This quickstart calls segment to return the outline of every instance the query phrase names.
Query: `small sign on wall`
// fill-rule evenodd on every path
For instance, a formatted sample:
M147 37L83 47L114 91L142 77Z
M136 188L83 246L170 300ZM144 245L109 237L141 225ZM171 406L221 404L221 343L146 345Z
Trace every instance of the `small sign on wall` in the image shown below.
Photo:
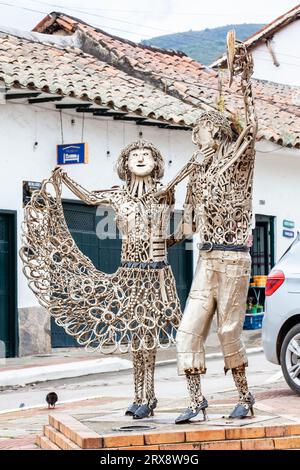
M40 182L30 181L23 181L23 207L24 207L30 202L32 195L32 194L35 190L39 190L41 188L41 184Z
M283 230L283 237L290 238L294 238L295 234L294 231L288 230Z
M294 229L295 227L295 222L293 221L287 220L283 220L283 227L289 229Z
M80 143L78 144L69 144L57 145L57 165L78 164L83 164L88 163L88 143Z

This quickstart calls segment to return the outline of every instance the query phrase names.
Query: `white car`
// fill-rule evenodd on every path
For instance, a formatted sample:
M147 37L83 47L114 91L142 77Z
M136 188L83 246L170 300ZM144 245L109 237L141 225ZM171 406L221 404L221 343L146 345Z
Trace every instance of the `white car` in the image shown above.
M266 289L266 295L265 314L263 323L262 336L264 352L267 359L271 362L276 364L280 364L286 381L291 389L300 395L300 233L295 240L270 273L267 280Z

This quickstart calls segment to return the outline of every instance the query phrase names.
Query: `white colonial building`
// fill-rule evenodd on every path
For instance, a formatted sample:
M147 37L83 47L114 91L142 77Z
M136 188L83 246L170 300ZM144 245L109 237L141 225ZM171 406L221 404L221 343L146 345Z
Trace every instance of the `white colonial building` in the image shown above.
M299 47L300 27L300 3L291 10L277 18L244 41L253 56L254 64L254 78L261 80L265 80L281 84L295 86L300 86L300 51ZM226 58L225 55L210 65L214 68L226 65ZM298 103L300 106L300 97Z
M170 180L190 157L194 150L191 140L191 128L201 110L215 105L217 75L183 54L139 45L112 36L65 15L54 12L42 20L33 33L6 31L0 32L0 86L2 90L0 110L1 137L0 206L0 340L5 344L8 356L51 352L51 346L70 346L74 344L49 318L38 304L27 284L18 255L21 241L21 223L23 219L23 206L33 185L48 177L57 163L56 148L58 144L72 144L83 142L88 144L88 163L68 165L67 172L86 189L104 189L119 184L115 166L119 152L127 144L142 137L152 142L161 150L166 162L165 181ZM254 272L265 274L292 240L283 236L283 220L294 223L291 233L300 228L300 212L298 208L300 197L300 146L299 117L292 106L289 112L290 121L267 97L262 84L258 84L257 89L261 99L258 111L262 121L255 174L254 205L256 224L254 235ZM108 208L95 209L79 201L66 189L63 194L65 215L70 230L78 245L92 260L97 268L111 273L118 267L120 240L99 238L95 231ZM188 242L170 250L170 258L176 278L179 294L183 304L189 290L193 272L193 262L198 254L196 236L194 242ZM185 182L177 190L176 209L181 210L185 195ZM283 88L278 94L285 108L290 95ZM270 119L271 115L279 115L275 123ZM294 93L296 89L291 87L288 92Z

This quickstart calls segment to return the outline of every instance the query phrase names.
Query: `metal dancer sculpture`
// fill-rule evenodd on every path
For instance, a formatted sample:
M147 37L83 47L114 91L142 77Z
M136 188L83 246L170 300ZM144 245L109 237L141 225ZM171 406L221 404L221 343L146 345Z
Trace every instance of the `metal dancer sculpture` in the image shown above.
M164 161L159 151L150 142L140 141L127 146L122 152L118 160L118 173L126 186L100 191L88 191L74 181L60 168L55 169L51 178L43 182L40 190L35 192L30 203L25 209L25 221L23 225L23 244L20 253L24 263L24 272L30 287L36 295L40 303L54 317L57 324L63 327L67 333L75 337L79 344L108 354L117 349L124 351L131 350L133 355L135 397L126 414L138 419L151 415L157 404L154 389L154 372L157 347L168 348L172 343L182 314L172 271L167 261L167 245L174 242L167 239L169 217L174 200L174 186L189 174L194 165L194 157L165 189L158 183L164 172ZM115 211L117 225L123 235L122 243L121 266L115 273L110 275L97 270L89 259L77 247L66 225L61 200L61 186L62 182L87 204L111 206Z
M247 243L250 235L252 216L252 191L257 123L251 86L251 77L253 69L252 58L242 43L236 43L234 33L230 32L227 39L228 49L228 62L230 73L230 84L234 75L241 74L241 87L244 97L246 125L241 134L235 139L228 120L223 114L216 111L206 111L200 116L193 131L193 141L201 151L209 149L213 149L213 155L206 158L201 167L194 171L189 180L186 202L192 205L195 226L200 235L200 254L186 309L177 335L178 373L186 376L191 405L177 418L176 423L185 423L202 411L205 419L208 403L202 394L200 376L206 372L204 344L215 312L218 320L218 334L225 360L225 373L231 368L236 387L239 393L239 401L229 417L234 418L246 417L249 411L253 414L254 398L248 389L245 368L247 364L246 352L241 338L251 266L251 260Z

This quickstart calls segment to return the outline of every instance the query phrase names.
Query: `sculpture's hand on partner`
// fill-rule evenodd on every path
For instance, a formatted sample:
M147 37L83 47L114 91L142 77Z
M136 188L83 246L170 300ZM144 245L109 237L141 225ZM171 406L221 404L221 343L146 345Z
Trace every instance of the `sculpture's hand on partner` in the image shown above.
M65 174L66 176L66 172L59 166L56 166L52 172L52 177L54 181L58 183L61 182L64 177Z

